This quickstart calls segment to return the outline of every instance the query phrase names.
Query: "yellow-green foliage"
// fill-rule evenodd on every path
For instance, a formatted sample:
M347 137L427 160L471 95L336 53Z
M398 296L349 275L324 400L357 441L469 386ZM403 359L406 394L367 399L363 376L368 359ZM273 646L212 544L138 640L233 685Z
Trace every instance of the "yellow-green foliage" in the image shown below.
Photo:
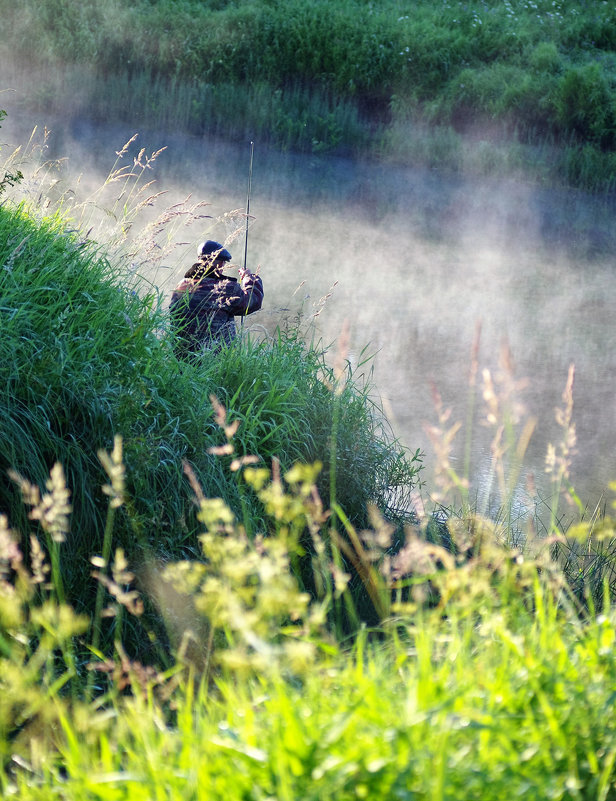
M229 646L218 653L206 654L206 659L215 656L215 661L227 667L251 669L263 674L271 669L278 671L286 661L293 670L312 663L315 657L315 646L310 636L314 630L322 627L325 617L324 609L310 603L310 596L300 590L291 569L290 548L297 548L286 528L279 527L278 536L249 539L222 499L208 499L201 497L198 517L206 531L199 537L204 562L178 562L167 566L159 575L164 585L157 588L158 603L164 615L165 595L164 583L169 582L177 593L188 593L196 610L207 619L209 629L209 648L215 649L215 632L221 632ZM306 512L301 500L279 492L278 507L287 499L294 513L286 516L301 523Z
M271 798L343 801L360 798L450 799L524 797L553 799L610 799L616 791L616 729L611 712L616 674L616 616L607 601L599 615L580 607L549 547L534 560L504 546L494 523L472 514L450 526L458 557L409 529L403 551L384 560L377 528L356 535L379 568L377 581L397 598L373 638L364 630L349 644L334 641L324 625L324 614L334 597L308 598L288 571L298 532L305 525L322 540L332 517L319 504L314 483L318 467L297 466L283 476L245 468L272 517L266 536L249 540L223 500L203 497L193 477L202 527L202 559L157 565L146 584L179 637L175 664L164 672L128 659L120 645L114 660L90 652L88 673L108 676L104 693L80 674L85 622L57 600L42 550L33 546L27 567L5 519L0 530L0 669L0 788L5 797L85 799L224 799ZM321 567L335 572L332 548L322 551Z
M67 702L62 697L62 688L77 676L72 643L73 638L87 630L89 622L86 617L75 614L71 607L61 602L50 580L51 570L38 539L32 534L30 541L30 566L24 562L17 535L10 529L5 515L0 517L0 758L6 764L24 754L31 754L32 738L36 737L38 750L42 753L49 749L52 753L58 741L59 722L67 707ZM54 511L61 513L62 504L54 504L50 496L44 496L41 503L35 505L31 516L45 527L55 528Z

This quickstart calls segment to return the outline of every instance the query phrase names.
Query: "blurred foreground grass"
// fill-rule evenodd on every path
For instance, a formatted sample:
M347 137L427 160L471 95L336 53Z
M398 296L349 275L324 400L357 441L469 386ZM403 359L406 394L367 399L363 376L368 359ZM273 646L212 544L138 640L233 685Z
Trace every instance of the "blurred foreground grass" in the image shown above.
M82 663L88 621L60 602L41 550L33 546L28 566L3 518L0 542L0 787L4 797L83 799L357 799L499 799L506 797L609 799L615 794L616 727L613 722L616 619L607 582L601 608L581 605L547 544L533 559L505 545L490 522L471 515L449 527L452 549L427 542L418 527L408 527L404 548L395 556L387 551L385 522L370 530L350 533L364 580L382 597L380 626L359 631L352 641L338 641L326 625L327 607L349 592L314 484L316 469L298 466L283 477L250 467L243 472L269 511L268 536L249 539L222 500L204 498L198 488L203 558L150 567L149 587L176 639L175 659L165 670L130 660L118 640L115 655L106 657L90 645L88 665ZM109 614L141 613L122 552L111 563L93 559L110 599ZM289 568L297 545L296 533L307 526L314 541L313 569L324 579L319 592L311 597L302 592ZM115 498L121 499L122 483L107 456ZM605 520L602 533L614 541L614 520Z

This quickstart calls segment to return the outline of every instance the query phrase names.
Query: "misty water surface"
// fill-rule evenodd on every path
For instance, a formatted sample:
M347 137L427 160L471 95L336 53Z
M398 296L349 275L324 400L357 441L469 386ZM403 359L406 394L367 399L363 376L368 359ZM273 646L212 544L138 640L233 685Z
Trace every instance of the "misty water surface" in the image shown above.
M435 422L433 387L452 410L451 421L467 422L469 373L473 343L480 325L478 382L485 367L497 379L499 351L505 341L511 349L516 380L527 385L517 393L529 415L537 417L537 429L527 453L524 474L532 473L539 487L545 488L544 459L548 441L557 442L561 434L554 417L572 362L576 368L574 394L578 444L572 478L582 498L593 505L616 474L616 357L614 200L597 200L577 192L542 190L518 181L467 181L434 172L357 163L347 159L291 155L267 150L255 142L248 263L260 269L266 292L264 310L250 320L269 331L302 313L306 322L319 310L313 329L326 345L335 341L347 321L351 338L350 359L356 362L365 348L370 355L375 385L396 433L408 448L424 450L429 485L433 455L424 425ZM210 203L207 212L215 218L187 234L187 244L167 270L160 269L151 279L167 294L192 260L197 242L204 238L226 239L233 227L220 216L246 204L250 143L231 144L157 132L141 132L137 145L150 151L166 146L151 175L169 192L165 204L188 196ZM23 142L35 123L51 126L48 157L69 156L68 168L94 185L102 182L123 143L136 131L124 128L20 117L13 112L2 131L3 142ZM471 486L481 500L487 491L492 431L483 425L483 403L479 396L471 436ZM456 465L463 470L465 427L456 437ZM241 237L230 247L237 265L243 260L244 243Z

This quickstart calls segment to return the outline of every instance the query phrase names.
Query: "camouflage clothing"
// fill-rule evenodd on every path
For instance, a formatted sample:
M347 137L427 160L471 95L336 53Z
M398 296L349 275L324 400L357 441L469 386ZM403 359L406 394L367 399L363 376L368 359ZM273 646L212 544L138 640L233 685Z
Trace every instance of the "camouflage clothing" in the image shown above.
M248 272L239 280L219 274L211 274L198 280L189 278L184 280L173 292L169 306L172 325L177 337L176 352L179 358L188 359L206 348L218 350L223 343L229 343L236 335L234 316L250 314L260 309L263 298L263 286L259 276Z

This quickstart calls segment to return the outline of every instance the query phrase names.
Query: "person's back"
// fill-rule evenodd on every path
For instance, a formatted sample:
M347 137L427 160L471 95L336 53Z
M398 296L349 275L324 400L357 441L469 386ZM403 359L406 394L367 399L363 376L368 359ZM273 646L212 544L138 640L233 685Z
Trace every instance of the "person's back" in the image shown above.
M199 260L187 271L183 280L173 292L170 303L171 322L177 338L177 357L188 359L206 348L218 350L222 344L231 342L236 334L234 317L253 313L261 308L263 297L263 288L261 278L244 268L240 268L240 280L225 276L222 271L231 259L230 253L219 243L209 240L198 247Z

